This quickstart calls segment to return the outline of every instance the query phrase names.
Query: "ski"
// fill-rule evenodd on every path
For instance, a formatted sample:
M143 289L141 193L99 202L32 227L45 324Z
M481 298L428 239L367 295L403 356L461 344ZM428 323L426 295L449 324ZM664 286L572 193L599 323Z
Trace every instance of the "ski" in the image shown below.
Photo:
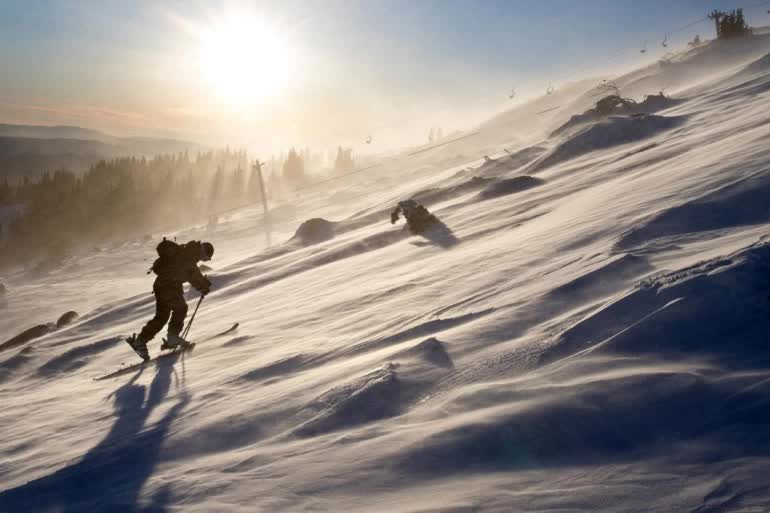
M210 338L216 338L224 336L230 334L234 332L238 329L239 325L238 321L234 325L225 331L215 335Z
M124 366L117 370L106 375L93 378L96 381L103 380L127 374L142 368L147 365L167 357L177 354L190 351L195 347L196 343L190 343L168 352L164 352L155 357L132 365ZM205 340L209 340L228 335L235 332L239 328L239 323L235 322L231 327L226 330ZM131 344L127 341L132 348Z
M189 343L179 348L169 352L165 352L160 354L154 358L134 364L122 367L115 371L106 375L93 378L94 381L103 380L127 374L140 369L148 365L159 361L169 357L190 351L195 347L196 343Z

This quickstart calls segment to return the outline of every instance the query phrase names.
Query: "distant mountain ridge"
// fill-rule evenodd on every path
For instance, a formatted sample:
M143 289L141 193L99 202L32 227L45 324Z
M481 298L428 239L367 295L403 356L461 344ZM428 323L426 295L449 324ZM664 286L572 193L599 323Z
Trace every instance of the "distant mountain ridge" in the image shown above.
M43 139L72 139L95 140L104 142L117 140L117 137L95 130L72 126L61 125L53 126L25 125L5 124L0 124L0 137L28 138Z
M199 143L173 139L145 137L118 137L94 130L73 126L45 126L0 124L0 176L12 177L33 176L63 168L78 172L84 171L100 160L131 156L142 157L149 157L160 154L178 153L186 151L192 152L204 149Z

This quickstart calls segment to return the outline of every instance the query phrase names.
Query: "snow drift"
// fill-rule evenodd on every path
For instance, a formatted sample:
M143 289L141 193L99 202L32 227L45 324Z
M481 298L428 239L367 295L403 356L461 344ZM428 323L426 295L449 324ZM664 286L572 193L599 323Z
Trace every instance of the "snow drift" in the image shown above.
M613 116L572 133L565 134L565 140L558 144L555 148L527 167L530 172L541 170L594 151L643 140L680 125L684 123L685 118L681 116L668 117L655 115L629 116Z

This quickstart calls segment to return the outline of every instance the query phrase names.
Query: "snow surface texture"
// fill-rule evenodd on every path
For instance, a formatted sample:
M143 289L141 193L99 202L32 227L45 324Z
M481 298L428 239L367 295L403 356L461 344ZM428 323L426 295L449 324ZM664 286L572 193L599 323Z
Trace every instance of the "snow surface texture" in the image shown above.
M204 300L190 334L197 348L105 381L92 380L137 360L121 338L138 330L152 315L151 277L144 274L161 233L142 241L119 242L49 269L20 269L3 276L0 366L0 511L119 512L302 511L448 513L472 512L663 511L672 512L765 511L770 499L770 241L770 79L767 40L757 39L692 50L662 68L651 66L616 79L626 94L653 94L665 87L679 102L646 118L613 117L550 137L552 131L591 106L596 81L578 84L500 115L479 127L480 135L414 156L399 155L381 169L307 192L274 208L274 247L263 249L261 206L238 212L214 228L192 227L171 236L214 241L217 251L209 272L215 291ZM397 201L413 196L446 223L443 232L412 236L387 216ZM70 309L79 312L58 328L51 322ZM552 101L565 106L536 118ZM238 320L238 331L220 334Z

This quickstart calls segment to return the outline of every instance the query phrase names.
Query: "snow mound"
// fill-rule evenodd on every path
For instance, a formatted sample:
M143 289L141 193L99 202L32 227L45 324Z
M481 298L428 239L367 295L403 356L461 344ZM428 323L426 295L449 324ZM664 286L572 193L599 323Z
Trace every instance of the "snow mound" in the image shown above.
M16 336L0 344L0 352L20 346L34 339L39 338L51 332L55 327L51 324L41 324L28 329Z
M493 181L491 179L478 176L474 176L458 184L445 187L432 188L420 191L410 196L414 200L422 204L429 204L447 200L484 187Z
M573 302L600 298L617 291L618 287L651 272L654 268L645 257L629 254L624 254L609 259L596 268L588 271L579 277L553 289L546 296L549 302L558 302L566 300Z
M306 355L300 354L284 358L265 366L254 369L245 373L235 381L258 382L264 382L282 376L293 373L302 367L306 363L307 359Z
M400 473L436 477L469 472L490 472L534 469L542 470L579 465L621 464L657 456L665 457L666 451L676 449L683 460L696 464L726 457L767 456L770 437L762 433L770 423L766 402L767 385L746 392L741 388L757 383L746 378L728 383L721 383L702 375L665 369L646 369L646 373L620 378L610 378L571 382L570 390L561 390L552 384L541 383L541 388L527 390L518 397L513 392L510 405L487 412L486 418L447 427L406 448L391 462ZM571 369L598 372L598 366L576 365ZM480 396L496 392L485 386L474 395Z
M625 233L615 245L620 249L626 249L643 245L660 238L682 235L763 223L770 221L770 211L767 206L770 195L770 175L761 175L739 181L698 199L667 209Z
M452 359L448 353L443 342L434 337L431 337L419 343L415 346L395 354L393 358L397 359L402 358L416 358L427 362L438 367L447 368L453 368L454 364Z
M393 365L385 365L348 384L335 387L318 397L298 414L301 417L310 417L294 430L294 434L301 437L310 437L398 415L402 410L405 391Z
M54 376L59 373L64 372L71 372L87 364L88 362L87 357L101 353L121 343L122 337L112 337L107 339L101 340L87 345L83 345L70 349L59 355L50 359L38 369L39 376Z
M683 116L668 117L655 115L629 117L613 116L577 131L569 134L566 139L544 156L529 166L529 171L538 171L597 150L605 149L620 145L643 140L681 125L687 119Z
M490 199L519 192L545 184L545 180L527 175L523 175L512 178L499 180L490 185L479 193L480 199Z
M57 329L64 327L70 324L76 320L79 316L78 312L72 311L68 311L61 315L57 321L56 324Z
M529 163L546 152L547 148L540 146L532 146L513 153L508 159L509 166L513 168L518 168Z
M302 245L307 246L330 240L335 236L334 223L321 218L312 218L302 223L295 233L291 240L299 241Z
M33 354L35 348L31 347L26 347L11 357L1 362L0 363L0 383L7 381L23 367L24 367L35 358Z
M765 73L770 71L770 53L769 53L755 60L743 68L741 74L752 74Z
M651 114L679 104L684 100L670 98L661 92L660 94L647 95L643 101L629 106L620 105L615 108L614 115L637 115ZM581 114L573 115L568 121L551 133L551 137L557 137L568 131L572 130L576 127L602 120L605 117L597 111L597 108L592 108Z
M763 244L678 271L662 274L645 281L625 296L582 320L552 341L528 376L504 383L489 383L451 398L442 408L452 411L468 411L468 405L495 404L482 415L456 419L396 454L392 461L401 472L434 476L475 471L500 471L633 461L676 453L679 462L704 463L715 460L770 456L770 422L770 347L767 343L770 321L767 297L770 292L770 244Z
M714 259L679 271L663 274L644 281L629 294L575 325L560 336L551 349L544 354L544 361L552 361L590 348L604 354L651 355L664 361L675 361L684 358L697 358L710 361L723 368L770 368L770 347L766 342L766 334L770 328L767 302L770 291L770 244L760 244L727 257Z

